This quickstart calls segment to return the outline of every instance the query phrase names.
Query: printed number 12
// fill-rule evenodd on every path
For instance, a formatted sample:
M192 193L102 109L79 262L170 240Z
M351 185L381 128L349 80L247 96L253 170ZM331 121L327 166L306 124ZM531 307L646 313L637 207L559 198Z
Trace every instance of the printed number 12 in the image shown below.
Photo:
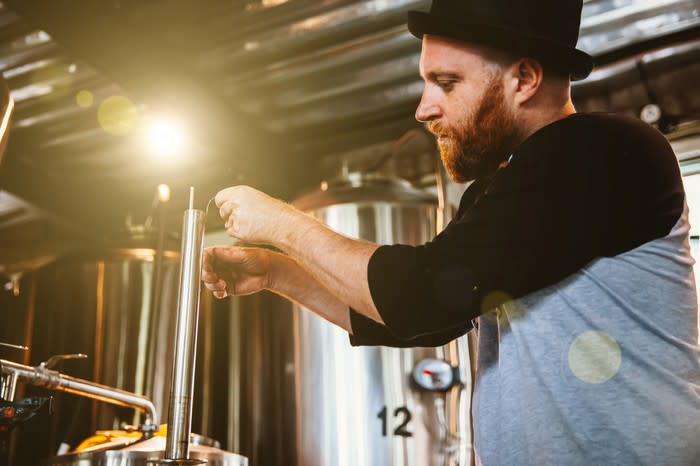
M412 433L406 429L413 416L407 407L403 406L395 409L394 412L394 417L398 417L399 415L403 415L403 420L394 431L392 435L406 437L412 437ZM387 437L387 408L385 405L377 415L377 418L381 419L382 427L382 436Z

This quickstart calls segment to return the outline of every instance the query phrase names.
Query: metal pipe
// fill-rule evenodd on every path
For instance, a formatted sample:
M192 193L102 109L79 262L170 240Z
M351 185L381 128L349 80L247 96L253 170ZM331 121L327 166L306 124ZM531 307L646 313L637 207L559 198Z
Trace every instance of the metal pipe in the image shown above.
M12 344L1 342L0 341L0 346L8 348L21 350L23 351L27 351L29 348L27 346L21 345Z
M15 399L17 391L17 376L13 373L8 373L6 374L0 371L0 398L6 401L13 402ZM19 345L0 342L0 347L4 347L14 349L25 351L25 356L29 349L28 346ZM30 308L33 306L30 302Z
M163 282L163 261L165 253L165 244L166 222L169 197L160 196L159 190L157 207L158 213L158 233L153 265L153 280L151 288L152 294L150 309L148 333L148 343L146 353L146 374L145 389L144 393L149 394L154 394L156 355L157 346L155 343L158 339L158 321L162 304Z
M4 400L9 402L13 402L15 398L17 379L17 375L13 373L6 374L2 379L2 383L0 386L0 397Z
M181 255L180 288L178 305L175 352L168 418L168 426L164 463L189 464L201 464L202 461L189 459L189 450L192 416L192 408L196 355L196 347L202 260L202 251L205 221L205 211L194 209L194 188L190 187L189 208L184 212Z
M159 421L155 406L149 399L133 393L106 386L89 381L73 377L42 367L31 367L5 360L0 360L0 373L10 377L10 387L18 380L52 390L65 392L86 397L115 405L134 408L143 411L146 415L144 426L157 426Z
M105 309L105 261L101 260L97 262L95 290L95 339L93 349L95 356L93 362L93 378L96 382L100 382L102 378L103 354L102 348L104 347ZM90 430L97 431L99 420L99 410L96 402L92 402Z

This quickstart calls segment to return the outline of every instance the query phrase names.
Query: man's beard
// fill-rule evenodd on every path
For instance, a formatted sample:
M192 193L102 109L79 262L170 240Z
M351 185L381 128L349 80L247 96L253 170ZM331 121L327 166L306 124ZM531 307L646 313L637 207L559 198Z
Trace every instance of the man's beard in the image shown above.
M501 162L505 160L518 143L518 133L514 116L508 110L505 103L503 85L499 77L495 77L484 94L475 112L468 114L457 125L447 128L436 122L430 122L428 126L430 131L437 136L448 136L448 141L438 141L441 158L448 173L454 181L462 183L487 175L495 171Z

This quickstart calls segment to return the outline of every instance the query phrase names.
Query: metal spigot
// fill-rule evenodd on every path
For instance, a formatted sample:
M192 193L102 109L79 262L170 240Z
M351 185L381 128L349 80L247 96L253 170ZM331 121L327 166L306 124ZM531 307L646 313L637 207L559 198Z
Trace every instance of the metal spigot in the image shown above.
M46 361L40 363L39 368L42 369L53 369L56 365L62 361L66 360L79 359L87 359L88 357L87 355L80 353L70 354L56 355L52 356Z
M50 369L59 362L66 359L83 359L88 357L82 354L70 354L53 356L38 366L34 367L0 359L0 372L2 384L0 388L0 396L8 401L13 401L17 382L19 381L47 389L69 393L90 398L115 405L134 408L145 413L145 420L141 430L146 434L157 430L159 421L156 409L150 400L140 395L86 380L73 377Z

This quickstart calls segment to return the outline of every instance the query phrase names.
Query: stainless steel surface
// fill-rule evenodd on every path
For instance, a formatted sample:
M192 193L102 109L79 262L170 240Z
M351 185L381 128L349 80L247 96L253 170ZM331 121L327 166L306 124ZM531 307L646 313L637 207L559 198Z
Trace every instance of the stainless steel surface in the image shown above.
M157 235L153 265L153 278L151 286L152 294L152 300L150 304L148 329L149 327L148 341L153 342L158 341L158 328L156 320L164 297L165 286L164 261L164 257L166 253L166 222L169 200L169 191L167 196L162 195L159 185L157 196L154 198L155 208L158 216L157 229ZM154 373L156 366L158 362L156 358L156 345L152 344L147 347L146 366L145 372L148 374ZM150 377L145 380L145 393L152 393L157 382L155 378ZM150 223L147 218L146 225Z
M427 358L443 359L458 367L460 379L469 381L469 362L466 339L455 341L449 347L400 349L381 347L350 347L346 333L302 308L296 307L294 313L297 453L296 464L306 466L418 466L469 465L471 460L469 420L469 387L459 387L467 392L445 393L418 390L410 383L414 365ZM436 199L399 181L367 179L346 182L302 197L296 203L335 230L347 235L386 244L421 244L431 239L436 233Z
M195 371L197 335L201 281L202 251L205 222L205 212L194 208L194 188L190 188L189 209L184 212L183 224L180 281L180 292L178 300L175 351L169 408L167 440L164 459L177 461L190 459L189 452Z
M17 387L18 378L18 374L13 372L0 374L0 398L7 401L11 402L15 400Z
M171 250L164 251L162 270L163 282L159 306L154 308L154 270L156 251L144 245L127 241L119 241L116 248L108 244L98 249L78 250L42 270L38 274L36 323L34 329L33 359L45 359L56 353L90 353L90 363L71 363L71 372L85 379L141 395L153 401L160 419L166 419L168 405L175 330L175 321L171 315L176 306L179 262L179 253ZM118 429L122 423L137 425L143 422L140 413L125 412L101 403L90 408L90 421L83 433L83 437L99 429ZM59 424L71 422L61 415L60 409L57 414ZM146 359L150 352L155 358L154 364L149 366ZM149 338L154 333L158 338Z
M95 383L90 381L72 377L49 369L43 366L31 367L5 360L0 360L0 371L4 374L14 376L20 381L52 390L60 391L90 398L111 404L138 409L146 414L144 425L149 426L158 424L158 416L152 402L146 398L132 393Z
M608 65L597 67L586 80L573 83L572 88L574 92L591 92L602 86L624 87L635 81L639 80L639 67L643 68L648 74L657 75L666 70L671 70L697 62L700 58L700 39L693 39L645 51Z
M580 36L577 46L588 52L598 55L636 43L689 28L700 24L700 17L697 0L588 0L584 5L582 16Z
M146 466L160 463L164 459L165 441L162 437L154 437L150 439L132 444L122 449L99 452L76 453L54 457L50 459L48 466ZM192 444L190 448L191 456L200 463L205 462L209 466L248 466L248 461L245 457L209 446Z
M226 449L248 457L252 466L296 466L295 425L296 402L295 388L294 342L292 308L288 301L270 293L264 292L256 295L219 300L212 297L211 293L203 293L199 334L200 345L198 352L198 368L207 362L210 376L197 383L196 397L206 397L207 412L201 410L195 411L194 430L220 440Z
M10 122L15 108L15 104L6 81L2 78L0 78L0 164L2 164L9 137Z

